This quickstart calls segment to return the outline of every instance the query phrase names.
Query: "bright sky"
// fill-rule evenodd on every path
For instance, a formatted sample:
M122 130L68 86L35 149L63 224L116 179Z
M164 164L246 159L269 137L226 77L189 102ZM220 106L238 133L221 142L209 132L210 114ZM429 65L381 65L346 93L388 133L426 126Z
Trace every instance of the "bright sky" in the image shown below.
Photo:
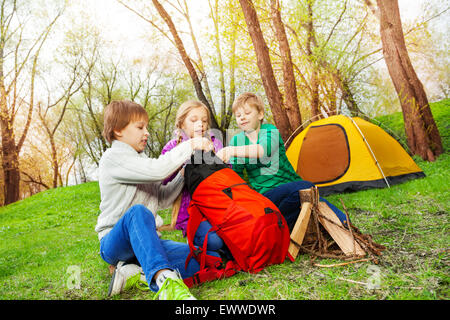
M140 18L115 0L78 0L72 1L69 9L71 13L83 12L89 15L100 30L103 38L111 41L119 47L129 48L130 52L136 51L142 53L142 50L149 50L148 41L142 41L145 33L152 33L154 30L149 23ZM424 4L423 0L399 0L399 5L403 22L416 18L421 13L421 4ZM202 11L204 12L209 10L207 0L188 1L192 15ZM197 19L196 24L200 20Z
M402 19L408 19L412 18L416 16L420 13L421 1L423 4L423 0L399 0L399 7Z
M74 7L83 9L91 14L99 24L105 28L106 35L114 37L122 35L129 35L133 33L142 31L142 28L148 28L148 23L143 21L134 14L128 10L122 5L115 0L76 0L73 5ZM421 4L425 2L422 0L398 0L402 18L406 19L410 19L415 17L421 13ZM199 8L195 10L191 9L191 14L195 14L199 10L205 9L208 10L207 0L188 0L189 8ZM448 0L444 0L443 2L448 2ZM116 26L116 28L111 28L112 26Z
M151 30L149 24L132 12L114 0L77 0L72 2L68 10L70 15L80 15L78 14L88 15L91 20L99 30L103 39L110 41L113 46L119 48L124 48L129 52L142 52L146 46L146 41L141 41L145 31Z

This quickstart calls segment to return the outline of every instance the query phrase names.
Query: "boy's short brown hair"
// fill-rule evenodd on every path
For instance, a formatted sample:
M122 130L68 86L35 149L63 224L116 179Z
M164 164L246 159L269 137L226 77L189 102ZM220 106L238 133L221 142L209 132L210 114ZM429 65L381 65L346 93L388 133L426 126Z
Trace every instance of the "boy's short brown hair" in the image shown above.
M257 95L253 93L249 92L245 92L238 96L234 102L232 106L232 112L234 113L236 112L238 108L244 107L246 104L257 109L259 113L260 112L264 113L264 104L261 98Z
M107 105L104 111L104 126L102 134L109 143L115 140L114 131L119 131L126 127L130 122L135 121L144 120L148 123L148 115L145 109L141 105L131 101L127 100L122 100L118 101L113 101Z

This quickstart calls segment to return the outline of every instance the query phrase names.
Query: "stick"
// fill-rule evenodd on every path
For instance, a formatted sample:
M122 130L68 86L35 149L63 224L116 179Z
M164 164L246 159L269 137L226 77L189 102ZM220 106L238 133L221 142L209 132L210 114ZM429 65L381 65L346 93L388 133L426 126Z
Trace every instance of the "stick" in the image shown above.
M355 263L360 262L370 261L373 259L371 258L367 258L365 259L355 260L343 263L331 264L330 265L314 264L312 265L319 267L324 267L329 268L337 266L344 266L346 265Z
M353 283L367 286L367 283L363 282L356 281L348 279L342 278L337 278L337 280L341 280Z
M350 226L350 221L348 213L344 203L341 197L340 200L340 201L343 207L346 218L349 231L353 241L353 254L356 255L356 246L355 239L353 234L352 229Z

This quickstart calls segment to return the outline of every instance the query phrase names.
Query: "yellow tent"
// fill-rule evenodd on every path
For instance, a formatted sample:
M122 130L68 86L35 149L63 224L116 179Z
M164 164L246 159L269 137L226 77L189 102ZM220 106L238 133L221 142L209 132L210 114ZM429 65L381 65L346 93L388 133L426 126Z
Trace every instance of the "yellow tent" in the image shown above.
M315 183L319 188L321 195L350 191L362 190L370 188L381 188L416 178L424 177L425 175L399 143L382 129L376 125L357 117L352 118L342 115L337 115L313 122L296 136L292 141L286 152L287 157L295 170L303 179Z

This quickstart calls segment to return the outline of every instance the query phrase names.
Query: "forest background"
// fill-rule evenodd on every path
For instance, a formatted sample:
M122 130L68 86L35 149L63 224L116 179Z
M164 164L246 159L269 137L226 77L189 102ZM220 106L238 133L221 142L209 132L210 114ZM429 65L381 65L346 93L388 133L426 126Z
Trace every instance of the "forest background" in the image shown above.
M101 135L104 107L114 99L129 99L140 103L148 111L150 136L146 153L151 157L157 157L165 143L173 137L174 119L177 108L186 99L198 99L208 105L214 116L213 126L225 133L236 128L230 110L235 97L248 90L262 95L267 107L267 120L280 126L285 139L307 120L337 113L362 114L373 117L405 110L402 98L388 69L381 32L382 8L374 1L348 0L253 0L150 1L132 0L20 1L2 0L0 15L0 102L1 137L0 204L8 204L48 189L96 180L98 161L109 145ZM398 5L407 52L430 103L449 98L449 1L398 0ZM263 42L258 38L252 21L258 23ZM405 148L411 147L410 141L404 141Z

